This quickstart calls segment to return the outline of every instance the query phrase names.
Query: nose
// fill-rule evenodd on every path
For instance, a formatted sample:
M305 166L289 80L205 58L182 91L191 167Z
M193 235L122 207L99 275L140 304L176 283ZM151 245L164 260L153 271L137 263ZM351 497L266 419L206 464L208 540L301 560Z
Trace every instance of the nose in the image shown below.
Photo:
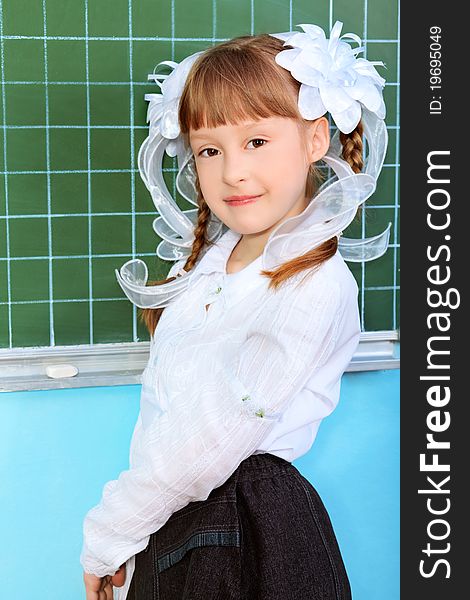
M249 176L249 168L248 161L243 157L241 153L233 152L226 152L223 161L223 170L222 175L224 183L231 186L237 185L241 181L246 180Z

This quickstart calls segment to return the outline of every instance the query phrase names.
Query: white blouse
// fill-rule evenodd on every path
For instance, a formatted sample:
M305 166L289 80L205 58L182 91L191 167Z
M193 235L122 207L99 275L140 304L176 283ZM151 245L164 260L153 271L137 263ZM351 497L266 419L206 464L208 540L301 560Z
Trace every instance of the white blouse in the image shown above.
M292 462L310 449L322 419L331 413L338 404L341 378L359 342L360 324L357 297L358 289L354 277L338 252L316 271L295 274L276 291L268 290L269 279L260 274L261 256L237 273L226 274L226 262L241 236L229 229L205 254L196 266L191 285L164 310L151 341L149 362L142 375L140 410L131 441L129 462L130 468L105 485L100 503L87 513L83 526L84 541L80 559L83 569L100 577L114 573L126 561L126 585L114 589L114 599L125 600L134 569L134 555L146 548L150 535L161 528L172 514L193 501L205 500L213 489L222 485L248 455L269 452ZM186 258L173 266L168 275L174 275L185 264Z

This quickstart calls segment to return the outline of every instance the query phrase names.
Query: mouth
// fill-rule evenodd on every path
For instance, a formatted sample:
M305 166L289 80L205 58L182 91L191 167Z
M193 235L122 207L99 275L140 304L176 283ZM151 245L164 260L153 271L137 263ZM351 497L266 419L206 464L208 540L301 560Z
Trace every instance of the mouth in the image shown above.
M252 203L256 201L258 201L256 200L262 196L260 195L256 195L258 196L234 196L224 199L225 202L230 205L233 206L243 205Z

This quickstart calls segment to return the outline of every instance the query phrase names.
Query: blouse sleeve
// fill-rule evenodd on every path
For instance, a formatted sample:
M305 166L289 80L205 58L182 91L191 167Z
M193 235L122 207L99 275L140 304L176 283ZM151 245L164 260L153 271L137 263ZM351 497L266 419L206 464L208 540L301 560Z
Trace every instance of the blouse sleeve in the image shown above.
M339 283L324 276L320 270L297 289L290 284L268 296L260 316L251 327L241 349L236 363L225 364L220 356L198 366L197 410L190 410L184 401L169 402L168 410L156 418L142 432L139 463L122 472L117 480L110 481L104 487L100 503L87 513L83 526L84 541L80 561L85 571L101 577L114 574L127 559L146 548L151 534L161 528L172 514L193 501L205 500L212 490L224 483L244 459L252 454L272 429L295 394L300 391L314 371L326 363L335 345L336 332L340 318L341 295Z

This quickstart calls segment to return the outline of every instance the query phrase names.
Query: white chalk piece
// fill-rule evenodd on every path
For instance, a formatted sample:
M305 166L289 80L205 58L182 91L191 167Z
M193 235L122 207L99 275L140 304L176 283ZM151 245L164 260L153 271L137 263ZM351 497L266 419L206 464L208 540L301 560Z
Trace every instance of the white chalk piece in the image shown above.
M78 368L73 365L69 364L58 364L56 365L48 365L46 368L46 373L48 377L56 379L76 376L78 373Z

